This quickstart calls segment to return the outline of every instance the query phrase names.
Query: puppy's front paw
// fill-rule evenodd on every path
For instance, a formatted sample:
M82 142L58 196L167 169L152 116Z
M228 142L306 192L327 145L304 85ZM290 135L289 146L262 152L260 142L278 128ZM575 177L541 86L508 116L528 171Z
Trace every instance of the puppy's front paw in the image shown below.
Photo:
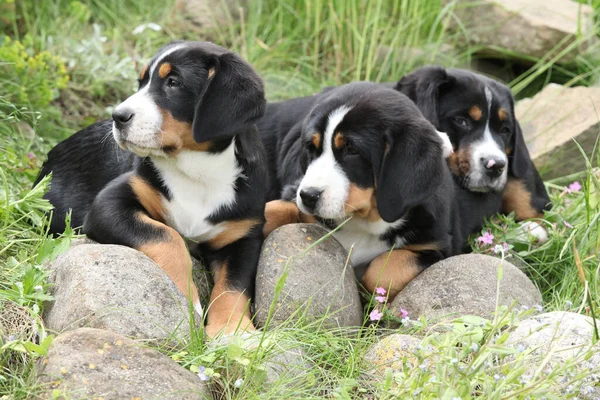
M541 244L546 243L549 239L549 235L545 227L539 223L535 221L527 221L520 224L518 236L517 234L516 239L523 242L529 241L530 236L534 238L536 243Z
M443 158L447 158L454 152L452 144L447 134L436 130L442 142Z

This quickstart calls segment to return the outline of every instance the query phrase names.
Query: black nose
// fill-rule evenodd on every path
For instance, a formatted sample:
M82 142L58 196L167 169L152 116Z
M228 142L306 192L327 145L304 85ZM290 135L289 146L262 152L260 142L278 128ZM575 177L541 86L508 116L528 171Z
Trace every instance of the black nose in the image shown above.
M503 171L506 166L506 161L503 159L495 157L485 157L480 159L482 163L488 176L492 178L496 178L500 176L503 172Z
M300 197L304 206L310 211L314 210L323 191L313 188L308 188L300 191Z
M120 129L125 128L133 119L134 113L131 109L127 108L118 108L113 112L112 116L117 128Z

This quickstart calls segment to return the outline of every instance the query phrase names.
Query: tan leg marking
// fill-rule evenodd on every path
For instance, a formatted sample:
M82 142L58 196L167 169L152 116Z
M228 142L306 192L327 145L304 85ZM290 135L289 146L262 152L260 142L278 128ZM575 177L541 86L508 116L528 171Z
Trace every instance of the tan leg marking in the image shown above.
M284 225L303 222L306 223L314 223L315 221L314 217L300 212L296 204L297 203L280 200L274 200L267 203L265 207L265 214L266 222L263 228L263 233L265 237L274 230Z
M130 185L139 202L148 213L152 219L162 222L164 222L165 211L160 193L145 180L139 176L135 175L130 178Z
M539 218L543 216L543 214L539 213L532 205L531 199L532 195L527 189L523 181L515 179L509 179L505 187L503 194L503 212L509 213L514 211L516 220L519 221L534 218Z
M439 251L441 248L439 244L440 243L432 242L431 243L415 244L411 244L403 246L403 249L409 250L414 252L427 251Z
M230 288L227 281L227 265L225 262L215 270L214 279L214 286L211 295L207 318L208 322L205 329L206 334L210 337L214 337L221 332L225 334L231 334L238 330L249 331L256 330L251 320L250 309L250 299L246 294Z
M139 212L137 217L141 223L153 225L166 233L167 240L161 242L149 243L143 244L137 249L149 257L163 269L170 278L187 298L192 301L193 305L199 304L199 297L197 289L192 280L192 261L188 250L182 237L172 228L152 219L145 214Z
M408 250L400 249L398 250L393 250L391 254L387 252L380 255L371 262L362 279L362 283L369 292L373 293L377 287L382 287L388 290L388 297L390 301L413 279L422 272L422 268L419 266L417 254Z
M173 156L178 154L183 149L195 151L208 151L211 145L211 141L199 143L194 140L192 132L192 127L190 123L179 121L174 118L171 113L163 109L159 109L162 116L161 135L161 147L168 149L168 153Z
M257 219L245 219L247 220L228 221L221 224L221 226L224 226L224 230L213 238L209 240L209 244L215 249L220 249L246 236L252 228L261 223L261 221Z

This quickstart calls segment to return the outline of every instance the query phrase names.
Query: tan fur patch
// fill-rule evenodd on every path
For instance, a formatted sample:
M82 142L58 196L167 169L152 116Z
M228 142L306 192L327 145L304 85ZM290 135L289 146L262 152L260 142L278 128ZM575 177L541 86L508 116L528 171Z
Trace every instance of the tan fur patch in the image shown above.
M143 207L148 213L152 219L162 222L164 222L165 211L160 193L141 177L135 175L130 178L130 183L132 190Z
M338 149L340 149L344 147L346 143L346 140L344 136L341 132L337 132L335 135L334 140L334 147Z
M375 188L361 188L351 183L348 191L348 195L344 207L346 214L354 214L372 221L380 219L380 217L377 208L375 196Z
M371 262L362 279L362 283L369 292L373 293L377 287L382 287L388 290L388 299L391 301L408 283L422 272L422 268L419 264L417 254L408 250L400 249L394 250L389 255L389 251L380 255Z
M183 149L195 151L208 151L211 145L211 141L199 143L194 140L192 132L192 127L190 123L179 121L174 118L170 112L159 108L162 117L161 134L161 147L164 149L168 149L170 155L176 155Z
M447 160L448 165L450 170L454 175L459 176L465 176L469 174L470 170L470 153L468 150L460 149L450 155Z
M512 151L512 148L508 147L506 148L505 149L505 153L508 155L510 155Z
M544 215L540 213L532 206L531 198L532 200L532 194L527 189L523 181L515 179L509 179L504 189L503 196L503 212L507 214L511 212L515 212L515 219L518 221L534 218L538 218Z
M498 111L498 116L501 121L505 121L508 117L508 113L507 112L504 108L500 108Z
M199 301L197 289L192 280L192 261L188 250L183 239L173 228L152 219L140 211L136 216L140 223L152 225L165 233L165 241L146 243L136 248L149 257L163 269L184 295L195 304Z
M416 244L411 244L403 246L403 249L409 250L414 252L429 251L439 251L441 248L438 242L430 242L430 243Z
M161 65L159 69L158 74L161 79L163 79L172 71L172 67L170 63L166 62L162 64Z
M215 68L210 68L208 72L208 78L210 79L214 76L216 72Z
M251 331L255 329L251 320L250 309L250 299L248 295L230 287L227 281L227 263L225 262L215 270L214 279L214 286L211 295L207 318L208 322L204 332L210 337L214 337L221 332L225 334L231 334L238 330Z
M318 132L314 132L312 136L311 141L315 148L319 149L321 142L321 136Z
M280 200L274 200L267 203L265 207L265 217L266 221L262 231L265 238L274 230L284 225L303 222L306 223L314 223L315 219L313 216L302 213L295 202L291 202Z
M473 120L478 121L481 119L482 115L482 111L480 107L476 105L474 105L470 107L468 112L470 116Z
M222 248L246 236L252 228L261 223L258 219L244 219L246 220L227 221L221 224L224 228L224 230L208 241L212 248L218 249Z
M145 76L147 71L148 71L148 65L147 65L143 67L140 73L140 80L143 80Z

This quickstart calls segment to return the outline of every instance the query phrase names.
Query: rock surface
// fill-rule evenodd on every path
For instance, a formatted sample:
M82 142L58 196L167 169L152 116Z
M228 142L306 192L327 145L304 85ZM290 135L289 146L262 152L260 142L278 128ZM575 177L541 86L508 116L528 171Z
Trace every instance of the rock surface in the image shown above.
M600 130L600 120L597 115L600 108L600 87L566 87L551 83L532 98L524 99L517 103L515 112L520 124L533 161L539 169L544 179L551 179L585 169L585 161L573 139L579 143L589 156L594 146Z
M551 355L542 371L551 371L560 365L565 365L568 361L575 362L576 372L592 370L596 371L600 370L600 346L593 344L593 320L589 317L571 312L555 311L534 316L520 322L515 331L511 333L506 345L516 348L520 351L531 352L534 361L528 362L524 374L527 379L531 379L536 370L549 354ZM590 389L588 393L580 393L581 398L595 399L600 396L600 384L597 373L587 377L584 386ZM586 360L586 355L591 350L592 356ZM600 320L596 320L599 330L600 328Z
M47 357L40 362L37 373L42 383L47 384L46 392L41 398L51 398L57 389L64 398L77 399L103 398L108 399L212 399L209 388L195 375L155 350L146 348L132 340L111 332L92 328L82 328L62 334L57 337L51 346Z
M458 31L466 31L466 44L470 46L482 46L484 50L480 53L506 58L507 52L498 52L498 48L508 50L512 57L526 58L542 58L552 51L554 56L572 43L580 32L583 37L593 38L594 12L593 7L568 0L484 0L474 3L469 0L463 0L458 2L453 11L459 22L451 21L451 29ZM563 56L559 62L570 62L582 49L578 49ZM554 49L562 40L566 41L560 49ZM447 4L451 0L445 0Z
M237 20L240 16L240 8L245 7L247 0L227 0L221 1L199 0L177 0L175 5L178 12L188 18L195 24L205 28L215 28L221 25L225 25L229 23L230 19Z
M372 369L368 372L381 377L385 377L386 369L390 368L396 372L400 372L406 369L411 369L421 363L419 354L421 347L421 339L405 334L393 334L384 337L370 347L365 355L365 361Z
M53 285L53 293L55 300L46 307L44 319L48 328L54 331L59 332L85 326L109 330L132 337L148 339L169 339L189 336L189 309L187 300L158 265L140 252L124 246L92 244L79 244L60 256L52 263L50 281Z
M256 324L260 327L264 327L267 321L270 306L274 300L276 287L279 279L287 272L287 278L275 306L275 311L270 322L271 327L281 325L291 317L295 320L314 321L328 315L323 322L324 327L361 326L363 321L363 313L353 269L347 260L347 251L331 236L305 253L302 253L327 233L324 228L313 224L292 224L281 227L270 234L263 245L257 273L255 302L256 308Z
M429 319L438 319L453 318L464 315L475 315L485 318L492 318L495 309L498 267L502 264L503 268L503 277L500 283L499 305L511 306L516 301L516 308L522 305L530 307L541 304L542 300L540 292L523 272L510 263L491 256L476 254L466 254L448 258L437 263L428 268L408 284L396 297L389 307L392 312L399 314L401 308L407 310L411 319L416 319L423 316Z

